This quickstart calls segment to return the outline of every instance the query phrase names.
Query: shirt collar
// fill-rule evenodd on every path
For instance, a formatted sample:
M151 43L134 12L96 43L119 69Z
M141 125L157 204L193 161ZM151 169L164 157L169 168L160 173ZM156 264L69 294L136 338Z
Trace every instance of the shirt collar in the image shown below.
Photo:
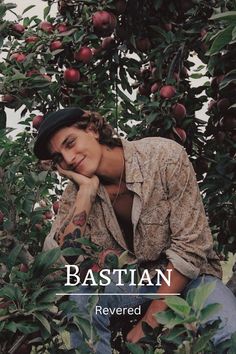
M121 139L122 144L124 151L125 162L126 172L126 183L139 183L143 182L143 177L138 159L136 146L135 146L134 142L131 142L124 139Z

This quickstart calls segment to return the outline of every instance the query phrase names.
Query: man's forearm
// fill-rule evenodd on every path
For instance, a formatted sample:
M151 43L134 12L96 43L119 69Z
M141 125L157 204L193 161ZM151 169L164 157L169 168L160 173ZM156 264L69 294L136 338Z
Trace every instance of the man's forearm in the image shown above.
M91 209L91 207L96 195L93 191L92 193L89 188L80 188L77 194L74 207L68 217L64 222L61 227L58 231L55 237L60 247L72 247L78 245L78 243L73 241L80 237L84 234L88 215Z

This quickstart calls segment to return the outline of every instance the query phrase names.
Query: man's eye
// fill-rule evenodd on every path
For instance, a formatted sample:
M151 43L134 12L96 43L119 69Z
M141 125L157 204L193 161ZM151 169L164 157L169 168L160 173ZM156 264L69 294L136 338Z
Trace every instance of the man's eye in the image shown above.
M67 142L67 147L72 147L73 145L75 140L74 139Z

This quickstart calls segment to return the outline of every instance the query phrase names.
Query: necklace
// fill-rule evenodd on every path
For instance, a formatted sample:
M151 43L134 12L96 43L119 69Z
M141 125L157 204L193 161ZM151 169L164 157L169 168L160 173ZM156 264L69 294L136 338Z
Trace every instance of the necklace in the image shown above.
M113 208L117 200L118 196L120 192L121 184L124 171L125 165L125 161L123 158L123 165L120 177L118 188L118 190L112 203L112 206Z

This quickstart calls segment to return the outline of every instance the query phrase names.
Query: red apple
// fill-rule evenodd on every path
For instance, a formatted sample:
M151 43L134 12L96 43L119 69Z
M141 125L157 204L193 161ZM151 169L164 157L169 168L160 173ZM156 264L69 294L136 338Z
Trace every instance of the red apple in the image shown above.
M22 25L18 23L16 23L11 26L12 30L18 33L23 34L25 30L25 27Z
M34 226L35 229L39 231L41 231L43 228L42 224L38 223L37 222Z
M20 63L24 62L26 59L26 55L22 53L13 53L10 58L12 60L14 60Z
M42 115L37 115L33 118L32 122L33 128L37 129L38 130L40 126L40 125L42 122L44 118L44 116Z
M54 213L57 214L58 213L59 205L60 207L60 202L59 201L55 201L52 206L53 208Z
M165 23L163 26L166 31L172 31L172 23Z
M152 84L151 89L151 93L155 93L160 89L161 85L161 83L160 82L156 82Z
M40 75L40 72L36 69L32 69L26 72L26 74L27 77L30 77L34 75Z
M34 43L38 41L40 39L36 36L32 36L34 35L27 37L25 40L26 43Z
M236 129L236 118L235 116L231 114L228 114L223 117L222 124L225 130L230 130L228 131Z
M48 220L52 219L53 215L51 211L50 212L49 210L45 212L44 215L45 219L49 219Z
M52 41L50 44L50 51L52 52L59 49L63 48L63 45L61 41L59 40L54 40L56 41Z
M179 122L180 122L185 118L186 114L186 109L184 105L179 103L177 103L173 106L172 107L172 112L175 119Z
M68 31L68 27L66 23L61 23L57 25L56 28L59 33L62 33Z
M117 23L116 17L113 14L106 11L96 11L92 16L92 21L95 32L96 32L102 36L107 36L111 35L115 28Z
M216 105L216 101L212 99L213 100L209 100L211 101L208 103L208 111L211 111Z
M89 63L93 56L92 50L89 47L85 46L84 46L79 49L79 50L74 53L74 58L76 61L80 61L84 63Z
M207 30L204 28L202 28L202 30L200 31L200 35L203 39L206 35L207 33Z
M111 36L107 37L102 40L102 44L101 45L103 50L106 50L111 48L114 47L115 41L116 40L112 37Z
M66 83L72 84L77 83L80 79L80 75L81 77L79 70L73 68L69 68L64 71L64 79Z
M24 272L24 273L28 272L29 268L27 264L23 263L21 263L20 266L19 270L21 271L19 272Z
M1 102L12 103L14 100L15 102L15 97L13 95L9 94L6 94L1 97Z
M3 223L4 217L4 215L0 209L0 225L4 224Z
M52 79L50 75L46 74L42 74L41 76L46 80L50 82L51 82Z
M183 143L186 141L187 136L185 130L181 129L183 128L175 127L177 128L173 128L173 130L175 133L180 139Z
M40 21L39 27L41 30L47 33L52 33L54 28L52 24L50 22L46 21L42 21L41 23Z
M151 47L151 43L149 38L148 37L144 37L142 38L137 38L135 42L136 43L136 47L139 51L143 52L147 52L149 51Z
M163 98L169 99L175 96L176 92L176 90L174 86L168 85L163 86L160 90L160 96Z

